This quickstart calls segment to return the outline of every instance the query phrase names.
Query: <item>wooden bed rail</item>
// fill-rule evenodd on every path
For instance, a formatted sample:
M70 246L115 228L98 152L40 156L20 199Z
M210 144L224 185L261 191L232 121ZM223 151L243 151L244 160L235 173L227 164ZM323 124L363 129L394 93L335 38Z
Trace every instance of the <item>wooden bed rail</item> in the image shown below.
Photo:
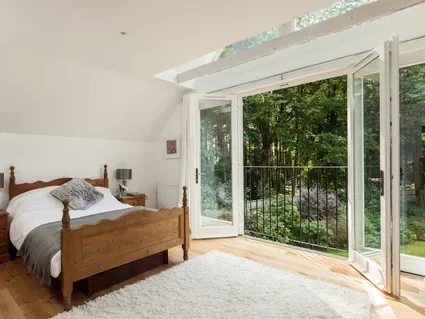
M101 220L95 224L85 225L73 229L69 213L69 200L63 200L63 207L61 241L61 254L62 270L61 275L62 291L65 309L70 309L72 304L71 299L74 282L108 270L163 251L181 245L183 252L183 259L188 260L188 253L190 245L189 211L187 193L187 187L183 186L183 207L155 211L147 210L134 210L112 220L106 219Z
M53 180L44 182L40 180L35 182L29 183L16 184L15 167L10 165L9 191L9 201L16 196L31 190L52 186L60 186L73 179L70 177L60 178ZM109 184L108 176L107 165L103 165L103 178L85 178L85 181L94 186L98 186L108 188Z

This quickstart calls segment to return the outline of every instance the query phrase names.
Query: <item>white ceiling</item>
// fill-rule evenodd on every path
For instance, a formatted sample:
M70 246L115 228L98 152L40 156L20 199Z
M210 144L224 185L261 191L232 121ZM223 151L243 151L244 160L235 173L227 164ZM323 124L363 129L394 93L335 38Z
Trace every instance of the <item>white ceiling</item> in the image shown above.
M333 0L269 0L257 1L235 0L153 0L149 1L133 0L122 1L114 0L24 0L18 1L0 0L0 122L0 131L7 132L85 137L95 137L142 141L154 139L157 131L178 104L184 91L181 87L153 78L155 74L287 21L295 17L324 6Z

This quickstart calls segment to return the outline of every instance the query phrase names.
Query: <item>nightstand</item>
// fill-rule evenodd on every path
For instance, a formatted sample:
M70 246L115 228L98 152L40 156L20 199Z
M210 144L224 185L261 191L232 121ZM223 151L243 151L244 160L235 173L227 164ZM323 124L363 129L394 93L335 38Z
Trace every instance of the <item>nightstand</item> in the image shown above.
M8 213L2 210L0 210L0 262L5 262L10 260L8 250Z
M146 195L142 195L132 196L128 195L124 197L121 197L117 196L116 198L122 203L134 206L145 206L145 202L147 198L147 196Z

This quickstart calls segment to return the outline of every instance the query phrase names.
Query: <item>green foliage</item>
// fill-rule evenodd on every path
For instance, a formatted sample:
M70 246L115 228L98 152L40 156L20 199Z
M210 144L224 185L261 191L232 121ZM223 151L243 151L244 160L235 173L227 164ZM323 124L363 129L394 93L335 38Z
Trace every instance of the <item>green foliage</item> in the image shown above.
M246 97L244 101L244 126L245 148L245 162L251 166L270 165L282 165L289 166L294 165L307 166L314 165L347 166L347 118L346 113L347 97L346 99L347 89L346 77L338 77L262 94Z
M294 207L289 205L294 220L287 221L282 206L276 212L273 205L265 207L264 219L261 211L251 216L259 225L250 223L251 230L266 238L289 243L305 241L332 247L346 247L347 243L346 215L346 188L345 171L336 171L328 170L324 173L313 166L346 166L347 156L346 77L339 77L248 97L244 99L244 142L245 166L305 166L302 170L280 173L270 179L267 170L259 169L251 172L250 199L260 198L265 190L267 195L269 184L279 193L289 193L295 196ZM425 72L425 64L400 69L400 98L402 111L401 122L402 172L403 170L402 191L410 191L416 199L416 204L402 203L401 235L401 245L409 245L418 240L425 240L425 193L425 171L422 157L425 157L425 129L421 122L424 117L425 91L423 87L423 76ZM364 120L364 223L365 243L367 247L379 249L381 232L380 217L380 186L376 180L380 173L380 132L379 128L380 116L379 77L366 75L363 79L363 98L365 109ZM324 201L326 197L324 193L333 194L336 188L338 192L338 205L332 204L332 196L326 212ZM311 198L306 198L307 179L309 181ZM300 183L302 183L301 200L298 200ZM291 190L291 184L295 182L296 194ZM314 193L319 189L319 200L314 198ZM325 215L333 217L326 221ZM310 206L310 215L305 209Z
M200 138L201 144L201 165L200 169L203 175L201 177L201 210L203 216L227 220L231 220L232 202L231 179L231 142L229 142L231 137L231 122L230 109L229 105L225 104L218 107L203 109L201 112L201 134Z
M343 249L347 249L346 224L346 219L345 214L338 214L338 223L335 218L326 219L318 218L310 219L302 218L300 213L296 205L292 205L292 200L280 194L277 198L272 198L269 204L259 208L257 214L257 210L248 211L246 218L246 229L247 233L260 238L269 239L279 242L293 244L301 246L309 246L309 244Z
M401 219L401 229L406 229L406 227L409 231L413 232L418 240L425 241L425 224L424 217L422 216L407 216L405 219Z
M346 190L346 168L338 170L316 168L316 166L332 166L345 167L347 162L347 88L346 77L339 77L248 97L244 98L244 161L246 166L257 166L286 167L280 171L263 168L249 171L250 183L246 191L248 200L260 199L272 193L278 195L278 200L271 198L258 212L247 210L247 229L251 235L297 245L307 242L307 247L316 248L312 244L347 249ZM402 193L407 199L402 199L402 213L400 239L404 247L425 239L425 163L425 126L421 124L424 117L425 92L423 85L425 65L417 65L400 70L401 133L402 163ZM381 240L381 218L379 177L380 171L380 115L379 76L369 75L362 78L364 110L363 119L364 164L362 181L363 187L364 230L366 247L379 249ZM338 199L332 196L338 191ZM303 168L284 169L295 166ZM306 188L310 188L310 199ZM282 193L287 195L282 200Z
M278 37L278 28L274 28L263 32L255 36L250 37L228 46L224 48L220 54L219 58L223 58L234 54L254 47L259 44L269 41Z
M297 19L297 27L302 28L310 26L318 23L328 19L334 17L344 14L360 6L374 2L375 0L338 0L326 7L305 15Z
M413 229L408 226L410 224L404 219L402 220L400 220L400 241L401 245L406 245L411 243L417 240L418 239L416 233Z

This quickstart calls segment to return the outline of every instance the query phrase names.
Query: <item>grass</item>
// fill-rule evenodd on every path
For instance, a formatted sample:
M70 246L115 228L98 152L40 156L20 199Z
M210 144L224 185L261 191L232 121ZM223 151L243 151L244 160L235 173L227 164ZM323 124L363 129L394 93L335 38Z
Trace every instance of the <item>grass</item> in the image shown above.
M421 257L425 257L425 241L415 241L411 243L403 246L401 246L401 253L416 256Z
M325 252L329 254L335 255L348 258L348 251L343 251L330 249L326 249Z
M401 253L409 255L411 255L419 257L424 257L425 259L425 241L415 241L407 245L401 246ZM348 252L328 249L324 252L331 254L343 257L347 257L348 259Z

